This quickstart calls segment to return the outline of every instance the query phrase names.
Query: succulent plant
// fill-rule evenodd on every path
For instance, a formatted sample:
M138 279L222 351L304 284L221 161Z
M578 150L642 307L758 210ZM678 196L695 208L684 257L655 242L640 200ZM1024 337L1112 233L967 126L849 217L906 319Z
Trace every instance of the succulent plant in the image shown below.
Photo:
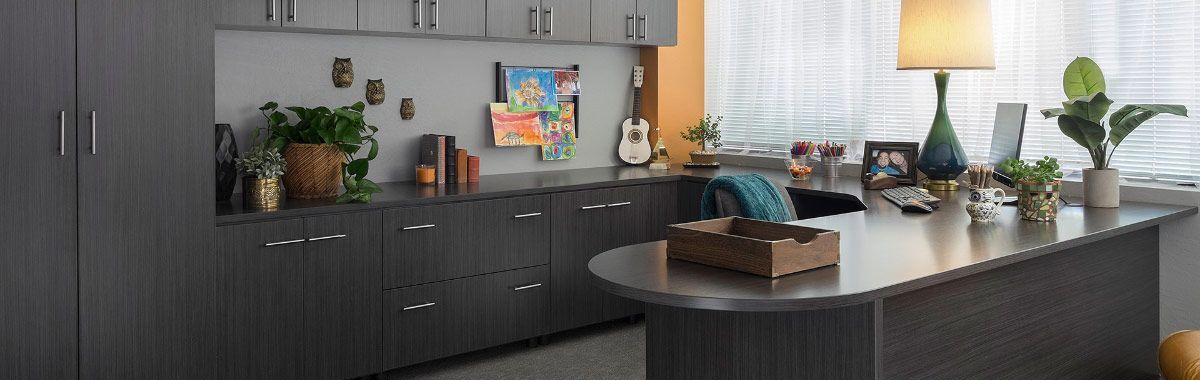
M234 159L235 165L239 171L248 176L253 176L259 179L264 179L277 178L283 175L286 170L286 162L280 153L276 150L272 149L260 144L243 153L242 157Z

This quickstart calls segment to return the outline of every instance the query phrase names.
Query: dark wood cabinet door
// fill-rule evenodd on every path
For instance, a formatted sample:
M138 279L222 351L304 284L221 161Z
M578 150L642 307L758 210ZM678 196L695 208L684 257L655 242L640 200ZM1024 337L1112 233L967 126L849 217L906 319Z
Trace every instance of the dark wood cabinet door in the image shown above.
M370 31L417 33L423 33L428 20L424 18L425 0L358 0L358 30Z
M228 306L223 325L226 330L220 334L225 340L226 373L222 377L232 379L301 378L305 371L303 367L304 319L302 308L304 297L300 280L304 276L301 257L304 253L304 223L301 219L218 227L217 255L222 264L222 297Z
M485 37L487 24L486 20L487 10L486 0L425 0L427 24L426 33L431 34Z
M286 12L283 8L287 0L216 0L215 9L215 23L222 25L245 26L282 26L283 21L286 17Z
M591 42L626 44L634 44L636 35L637 0L599 0L591 2Z
M217 378L220 332L215 323L222 314L216 291L217 263L214 252L214 182L213 1L90 0L77 2L77 127L79 266L79 377L90 379L131 378Z
M0 200L0 292L0 377L38 379L76 378L76 281L77 271L75 145L75 0L9 1L0 15L0 49L6 56L0 66L0 87L8 94L0 105L0 115L12 141L0 150L0 168L8 177L0 187L5 195Z
M486 314L491 317L479 319L485 323L479 336L483 338L472 346L483 347L494 346L544 334L549 332L550 302L550 275L548 265L503 272L488 276L483 284L486 289L480 294L486 294L490 303L480 300L480 304L488 307Z
M638 17L637 22L637 40L639 44L659 46L672 46L677 44L677 29L678 25L677 14L677 0L637 0Z
M358 0L279 0L284 8L281 12L283 16L283 27L288 28L308 28L323 29L356 30L358 26Z
M536 40L542 38L543 32L543 10L541 6L542 0L493 0L487 2L486 33L488 37L523 39L529 39Z
M591 285L587 264L592 257L612 247L613 234L611 212L607 205L615 199L611 189L602 189L553 194L551 198L552 219L558 223L558 227L551 237L551 279L552 331L561 331L602 321L607 297L615 297Z
M678 184L678 194L677 198L678 216L677 223L686 223L700 220L700 210L701 200L707 184L706 182L693 182L685 180L681 180Z
M591 33L591 0L542 0L542 39L564 41L590 41Z
M466 349L463 343L466 333L461 327L467 312L466 305L459 300L451 298L451 287L462 282L446 281L384 291L384 363L386 368L396 368L450 355Z
M304 223L305 237L302 272L299 281L303 282L304 352L305 377L313 379L345 379L381 372L382 332L382 273L381 269L382 223L382 211L305 218Z

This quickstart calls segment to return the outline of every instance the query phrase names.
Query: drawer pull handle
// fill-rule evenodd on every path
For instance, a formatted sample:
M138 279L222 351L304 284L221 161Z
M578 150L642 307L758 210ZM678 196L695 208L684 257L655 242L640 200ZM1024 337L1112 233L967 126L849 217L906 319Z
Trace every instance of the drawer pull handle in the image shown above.
M581 210L588 210L602 208L607 207L609 206L602 204L598 204L600 205L585 206L581 207Z
M344 234L343 234L339 234L337 235L333 235L320 237L312 238L307 239L308 242L334 239L345 238L349 236Z
M268 247L284 245L299 243L303 242L306 240L304 239L298 239L294 240L291 240L283 241L268 243L264 244L264 247Z
M429 224L425 225L411 226L402 228L402 230L414 230L432 228L436 226L435 224Z
M404 311L408 311L423 308L433 306L437 304L433 302L429 302L422 304L405 307L401 310Z
M535 284L528 285L515 287L513 290L515 291L519 291L524 290L535 288L542 286L543 284L539 283L535 283Z
M632 204L632 202L631 202L625 201L627 202L623 202L610 204L606 205L609 207L614 207L627 206Z
M516 215L513 217L518 219L521 218L526 218L531 217L540 216L543 214L539 212L535 212L537 213L532 213Z

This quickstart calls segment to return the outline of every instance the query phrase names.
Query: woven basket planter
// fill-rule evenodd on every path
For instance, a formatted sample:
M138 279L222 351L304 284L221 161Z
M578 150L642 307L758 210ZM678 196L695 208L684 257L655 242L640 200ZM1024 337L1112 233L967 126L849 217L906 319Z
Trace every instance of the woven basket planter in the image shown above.
M288 198L305 199L327 198L336 196L342 186L342 167L345 162L345 156L336 144L309 144L289 143L283 152L283 156L287 163L287 171L283 178Z
M1016 188L1018 192L1018 208L1021 219L1042 222L1051 222L1056 219L1061 185L1061 181L1056 181L1051 183L1029 183L1021 182L1017 183Z

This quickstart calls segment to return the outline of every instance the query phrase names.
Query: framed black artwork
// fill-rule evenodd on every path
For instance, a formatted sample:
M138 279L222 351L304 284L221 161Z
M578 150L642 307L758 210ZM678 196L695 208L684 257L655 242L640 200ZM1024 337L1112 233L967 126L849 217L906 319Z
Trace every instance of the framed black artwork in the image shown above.
M884 173L896 178L898 183L904 185L916 185L918 177L918 171L916 167L916 162L919 150L919 144L914 142L890 142L866 141L864 148L861 178L880 173Z

